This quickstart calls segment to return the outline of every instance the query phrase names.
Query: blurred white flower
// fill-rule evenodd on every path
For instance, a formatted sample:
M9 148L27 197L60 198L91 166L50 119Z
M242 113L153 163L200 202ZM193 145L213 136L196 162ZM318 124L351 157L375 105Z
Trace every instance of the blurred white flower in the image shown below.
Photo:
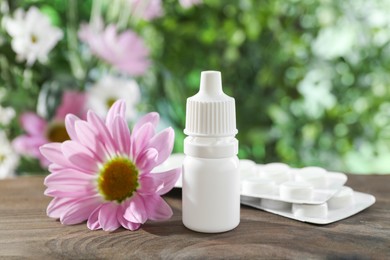
M5 126L9 124L11 120L15 117L15 110L11 107L4 107L0 106L0 125L4 125Z
M48 17L42 13L35 7L31 7L26 13L20 8L16 10L13 18L5 18L5 29L12 38L11 44L12 48L21 60L26 60L28 65L32 65L37 60L43 63L43 62L47 61L48 54L56 44L63 36L63 32L58 28L52 26Z
M341 20L334 26L322 28L317 37L312 44L312 49L315 54L325 59L333 59L339 57L345 56L352 51L352 47L357 43L357 34L356 27L352 23L345 20Z
M201 4L204 1L200 0L179 0L180 5L184 8L187 9L192 7L192 6Z
M309 116L316 118L320 117L323 114L324 110L332 108L336 104L336 100L335 96L331 93L332 85L329 73L326 69L313 69L307 73L303 80L298 84L298 90L304 98L304 102L303 104L305 113Z
M119 99L124 99L126 102L126 115L128 120L134 119L137 115L136 106L140 100L141 95L139 87L136 81L126 78L120 78L112 76L105 76L94 85L87 90L87 107L91 109L100 116L103 117L106 115L109 109L114 102Z
M0 130L0 179L5 179L3 178L11 177L15 175L14 172L19 162L19 157L12 148L12 147L4 132Z

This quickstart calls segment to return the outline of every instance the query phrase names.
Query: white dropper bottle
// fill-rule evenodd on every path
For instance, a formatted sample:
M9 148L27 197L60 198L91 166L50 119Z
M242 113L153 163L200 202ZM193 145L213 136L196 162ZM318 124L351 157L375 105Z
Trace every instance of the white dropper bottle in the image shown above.
M236 228L240 221L240 180L238 168L239 162L237 155L238 151L238 140L234 137L237 133L235 114L235 99L228 96L222 91L221 73L217 71L203 71L201 75L200 89L197 94L187 99L186 122L184 133L189 136L184 139L184 152L186 156L183 163L183 179L182 196L183 224L188 228L195 231L209 233L225 232Z

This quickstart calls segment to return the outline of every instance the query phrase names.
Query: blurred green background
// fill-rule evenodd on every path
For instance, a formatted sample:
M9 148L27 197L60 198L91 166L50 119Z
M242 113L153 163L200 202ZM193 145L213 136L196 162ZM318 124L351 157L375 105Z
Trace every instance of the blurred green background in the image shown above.
M153 82L148 90L157 110L166 114L177 128L177 150L182 151L182 145L186 97L196 94L201 70L214 69L222 72L225 91L236 99L240 149L239 157L254 160L259 163L282 161L294 166L317 165L330 169L358 173L390 173L390 87L390 50L389 46L390 32L390 1L258 1L243 0L239 1L209 1L188 13L182 14L170 1L166 1L166 14L161 21L156 21L153 28L157 35L153 44L157 62Z
M200 72L204 70L218 70L222 72L225 93L236 98L238 137L240 144L239 157L253 160L259 163L281 161L297 167L316 165L329 169L357 173L390 173L390 44L390 1L284 0L205 0L202 4L187 10L181 8L176 0L163 0L164 16L151 21L128 22L124 28L131 27L143 37L151 51L152 67L146 75L138 79L144 99L142 107L144 111L159 111L166 124L174 126L176 135L175 152L182 152L183 148L186 98L198 91ZM69 14L69 6L74 5L77 10L76 22L89 20L92 1L30 1L9 1L11 6L28 6L33 4L42 7L58 26L69 29L64 37L70 38L72 25ZM24 101L22 95L37 96L50 76L42 73L36 88L30 88L30 92L14 89L13 96L24 102L19 109L35 108L37 98ZM121 1L104 1L105 19L114 22L120 14ZM64 54L57 62L66 64L70 57ZM72 68L63 65L64 74ZM65 50L66 40L58 47ZM87 81L79 80L79 85Z

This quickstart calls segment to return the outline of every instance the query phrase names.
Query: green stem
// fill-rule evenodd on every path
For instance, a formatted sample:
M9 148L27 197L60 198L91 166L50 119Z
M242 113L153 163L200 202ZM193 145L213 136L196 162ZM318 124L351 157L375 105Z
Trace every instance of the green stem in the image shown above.
M81 56L80 58L78 47L78 38L77 34L78 26L77 0L69 0L68 3L67 17L69 22L67 28L66 26L68 51L69 51L68 56L70 67L72 73L75 78L82 81L86 77L87 73L83 66ZM81 88L83 86L78 86Z
M129 7L128 6L125 6L121 8L122 10L119 15L119 17L117 25L118 29L126 29L127 26L132 13ZM124 4L126 5L126 3Z
M95 24L96 20L96 19L100 19L101 16L102 2L101 0L93 0L92 3L92 9L90 17L90 25L91 25Z

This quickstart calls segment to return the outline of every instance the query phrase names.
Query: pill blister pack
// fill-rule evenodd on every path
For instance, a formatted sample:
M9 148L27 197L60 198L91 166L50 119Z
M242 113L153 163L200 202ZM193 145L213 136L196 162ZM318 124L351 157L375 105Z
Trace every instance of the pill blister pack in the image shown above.
M289 218L304 222L316 224L329 224L346 218L356 214L375 203L375 197L369 194L354 191L349 187L344 186L330 199L324 203L315 205L290 203L286 202L267 199L263 199L251 197L241 196L241 204L259 209Z
M335 172L330 172L318 167L305 167L300 169L292 168L285 164L281 163L257 164L250 160L240 160L240 164L239 168L241 183L241 204L289 218L309 223L320 224L329 224L351 216L369 207L375 203L375 197L371 195L355 191L349 187L343 186L347 180L346 174ZM185 154L172 154L163 164L153 170L156 172L163 171L174 168L181 167L185 157ZM177 188L182 188L181 176L174 186Z
M287 165L282 163L272 163L264 165L254 165L254 169L250 169L250 164L247 160L242 163L247 164L240 172L241 176L241 195L253 197L284 201L292 203L321 204L328 200L344 185L347 180L346 174L335 172L329 172L322 168L318 167L306 167L299 169L291 168Z

